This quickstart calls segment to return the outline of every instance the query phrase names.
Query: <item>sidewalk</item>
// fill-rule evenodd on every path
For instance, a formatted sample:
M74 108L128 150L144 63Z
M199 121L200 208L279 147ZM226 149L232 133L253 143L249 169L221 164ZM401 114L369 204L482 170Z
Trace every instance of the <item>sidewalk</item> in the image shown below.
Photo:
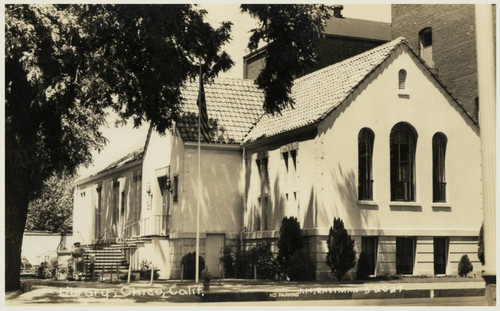
M42 304L107 304L132 305L136 303L151 303L155 304L178 303L265 301L310 300L321 300L419 298L478 296L484 296L485 283L480 278L466 279L455 278L431 279L423 279L375 281L343 283L329 282L288 282L258 281L256 285L250 280L222 280L219 286L218 280L212 280L209 291L204 292L202 283L171 281L157 281L151 286L149 282L141 281L130 283L76 282L41 280L32 279L23 281L31 286L32 290L25 293L6 293L6 305Z

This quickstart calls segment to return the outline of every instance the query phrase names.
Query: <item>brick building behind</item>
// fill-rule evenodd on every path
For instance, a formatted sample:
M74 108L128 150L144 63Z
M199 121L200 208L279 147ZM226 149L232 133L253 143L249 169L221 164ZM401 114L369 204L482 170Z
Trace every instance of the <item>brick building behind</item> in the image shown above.
M422 57L423 50L422 35L426 28L431 30L431 36L430 42L432 50L430 65L438 77L452 94L465 108L472 117L477 120L478 112L477 95L477 70L476 47L475 18L474 4L463 4L392 4L392 37L396 38L401 36L405 37L414 51Z

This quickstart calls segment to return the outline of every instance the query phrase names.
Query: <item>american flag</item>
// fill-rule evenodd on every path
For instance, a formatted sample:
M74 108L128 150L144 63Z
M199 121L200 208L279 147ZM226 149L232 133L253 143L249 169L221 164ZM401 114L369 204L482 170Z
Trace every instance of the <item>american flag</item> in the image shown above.
M199 110L199 117L200 115L199 122L200 122L199 127L199 131L201 134L202 139L203 137L204 142L209 143L210 141L210 134L208 120L207 108L206 105L205 94L202 80L201 73L200 74L200 86L198 98L198 102L197 102Z

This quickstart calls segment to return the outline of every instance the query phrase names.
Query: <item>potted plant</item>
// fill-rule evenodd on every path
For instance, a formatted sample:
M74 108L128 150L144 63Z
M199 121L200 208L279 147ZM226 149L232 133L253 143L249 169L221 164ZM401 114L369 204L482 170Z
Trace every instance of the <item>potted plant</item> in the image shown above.
M205 269L204 271L203 269L202 275L203 283L203 287L204 291L209 291L210 285L210 274L209 274L207 269Z
M59 268L57 274L57 280L66 280L68 276L67 272L68 272L66 267L63 266Z

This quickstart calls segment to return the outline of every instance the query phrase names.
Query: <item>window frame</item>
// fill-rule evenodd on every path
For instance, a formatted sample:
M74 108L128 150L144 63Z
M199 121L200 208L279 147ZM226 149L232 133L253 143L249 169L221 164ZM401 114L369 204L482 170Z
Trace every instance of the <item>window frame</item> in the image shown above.
M433 191L433 203L447 203L447 199L446 166L446 158L447 138L445 134L438 132L433 135L432 142L432 169L433 175L432 179Z
M373 131L369 128L362 128L358 134L358 200L363 201L373 201L374 199L373 182L374 184L373 171L373 156L374 140L375 136ZM364 150L361 149L361 144L364 143L367 147L365 146ZM365 175L363 180L361 179L361 175ZM364 161L361 161L363 157Z
M434 68L433 53L433 36L432 27L426 27L422 29L421 29L418 34L419 50L419 54L420 58L424 60L427 65L432 68Z
M401 92L406 92L407 90L407 71L404 69L400 69L398 72L398 91Z
M391 202L416 202L416 149L418 137L417 133L411 125L405 122L400 122L391 129L390 138L390 190ZM406 134L407 146L405 151L404 143L401 141L404 137L398 135L400 133ZM403 159L406 152L407 158ZM395 141L396 139L400 140L399 142Z

